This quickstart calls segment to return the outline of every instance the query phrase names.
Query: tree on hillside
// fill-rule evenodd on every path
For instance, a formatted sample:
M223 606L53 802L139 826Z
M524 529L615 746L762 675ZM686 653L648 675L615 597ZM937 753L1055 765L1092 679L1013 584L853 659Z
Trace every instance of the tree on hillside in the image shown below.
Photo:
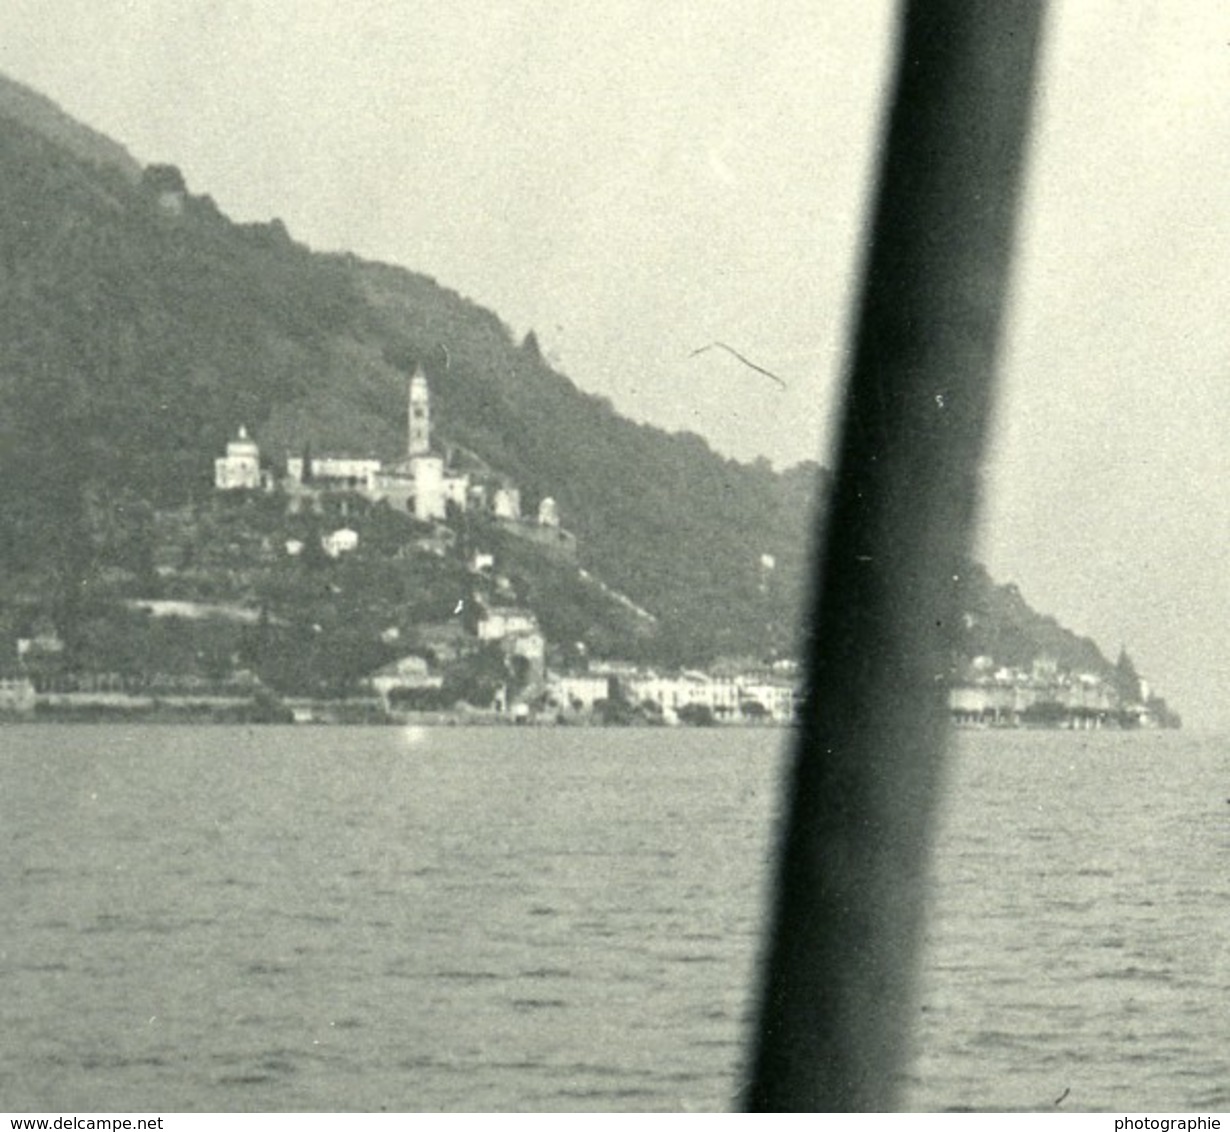
M1122 703L1138 703L1141 699L1141 681L1133 662L1125 648L1121 647L1115 667L1115 686Z
M142 177L142 186L155 193L176 192L182 193L187 191L186 182L179 168L170 164L150 164L144 171Z

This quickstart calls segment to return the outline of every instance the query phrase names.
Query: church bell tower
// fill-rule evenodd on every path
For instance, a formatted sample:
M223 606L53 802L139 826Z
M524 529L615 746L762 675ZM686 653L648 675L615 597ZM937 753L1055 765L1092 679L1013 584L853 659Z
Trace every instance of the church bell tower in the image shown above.
M412 457L427 455L430 450L430 416L429 393L426 377L420 365L410 379L409 395L408 457Z

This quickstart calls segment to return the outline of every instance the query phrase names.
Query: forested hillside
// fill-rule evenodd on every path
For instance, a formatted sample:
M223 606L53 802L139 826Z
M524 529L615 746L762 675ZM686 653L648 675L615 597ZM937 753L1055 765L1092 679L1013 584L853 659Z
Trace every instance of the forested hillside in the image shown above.
M212 463L240 422L258 439L268 460L311 446L393 456L404 450L406 378L420 364L430 377L436 435L443 443L463 448L520 485L527 511L547 494L557 499L562 523L579 537L579 565L654 615L658 630L635 644L642 659L701 665L720 655L767 657L796 650L817 504L828 475L813 463L778 473L765 461L746 465L720 457L696 434L672 434L627 420L544 361L533 333L519 341L496 315L420 274L347 256L317 254L293 240L281 223L234 225L206 195L193 194L173 167L152 166L139 173L122 147L70 122L37 96L11 89L0 101L0 541L1 601L44 608L55 623L72 622L84 582L104 564L103 544L138 546L149 539L150 514L204 500L211 492ZM969 652L992 650L1007 662L1046 647L1075 667L1109 667L1095 646L1054 628L971 568ZM599 641L614 655L630 641Z
M176 171L154 167L134 184L115 166L87 162L11 120L0 119L0 217L4 269L0 289L0 402L7 471L0 486L4 566L53 581L62 600L90 567L87 511L128 499L168 508L209 492L213 461L238 423L244 422L271 455L311 445L395 455L404 446L406 378L418 363L430 374L439 437L467 448L521 485L527 508L549 493L559 501L563 524L580 537L581 562L659 617L663 658L701 660L716 653L788 651L797 622L811 501L822 474L814 465L778 477L766 463L749 466L720 458L698 436L670 434L622 419L605 401L582 393L541 359L532 337L520 344L494 315L420 275L343 256L317 255L291 240L281 225L234 225L205 196L179 195ZM777 566L766 578L760 558L767 553Z

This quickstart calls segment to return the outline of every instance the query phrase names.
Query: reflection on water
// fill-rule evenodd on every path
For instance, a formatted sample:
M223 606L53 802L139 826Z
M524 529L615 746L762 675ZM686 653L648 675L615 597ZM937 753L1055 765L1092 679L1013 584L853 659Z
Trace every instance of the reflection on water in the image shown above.
M6 784L0 799L0 1095L13 1110L723 1109L731 1104L742 1063L785 734L773 731L593 731L11 727L0 730ZM920 1050L906 1087L909 1107L1048 1107L1067 1088L1064 1108L1209 1108L1228 1103L1230 1030L1221 1008L1230 980L1225 932L1230 846L1228 746L1183 735L1027 734L962 735L936 854L936 884L916 1030Z

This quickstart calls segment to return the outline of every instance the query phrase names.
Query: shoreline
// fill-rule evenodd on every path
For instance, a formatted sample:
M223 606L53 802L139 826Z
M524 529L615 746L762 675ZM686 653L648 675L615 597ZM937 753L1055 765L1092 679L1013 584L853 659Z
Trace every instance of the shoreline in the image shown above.
M387 712L378 700L309 701L303 700L269 701L211 696L180 697L168 696L74 695L70 693L38 698L33 704L19 710L0 710L0 725L60 725L135 724L196 726L229 725L432 727L608 728L691 729L698 725L669 724L638 718L619 723L580 713L528 715L492 712L472 708L422 712ZM709 728L794 728L795 723L744 719L700 725Z

